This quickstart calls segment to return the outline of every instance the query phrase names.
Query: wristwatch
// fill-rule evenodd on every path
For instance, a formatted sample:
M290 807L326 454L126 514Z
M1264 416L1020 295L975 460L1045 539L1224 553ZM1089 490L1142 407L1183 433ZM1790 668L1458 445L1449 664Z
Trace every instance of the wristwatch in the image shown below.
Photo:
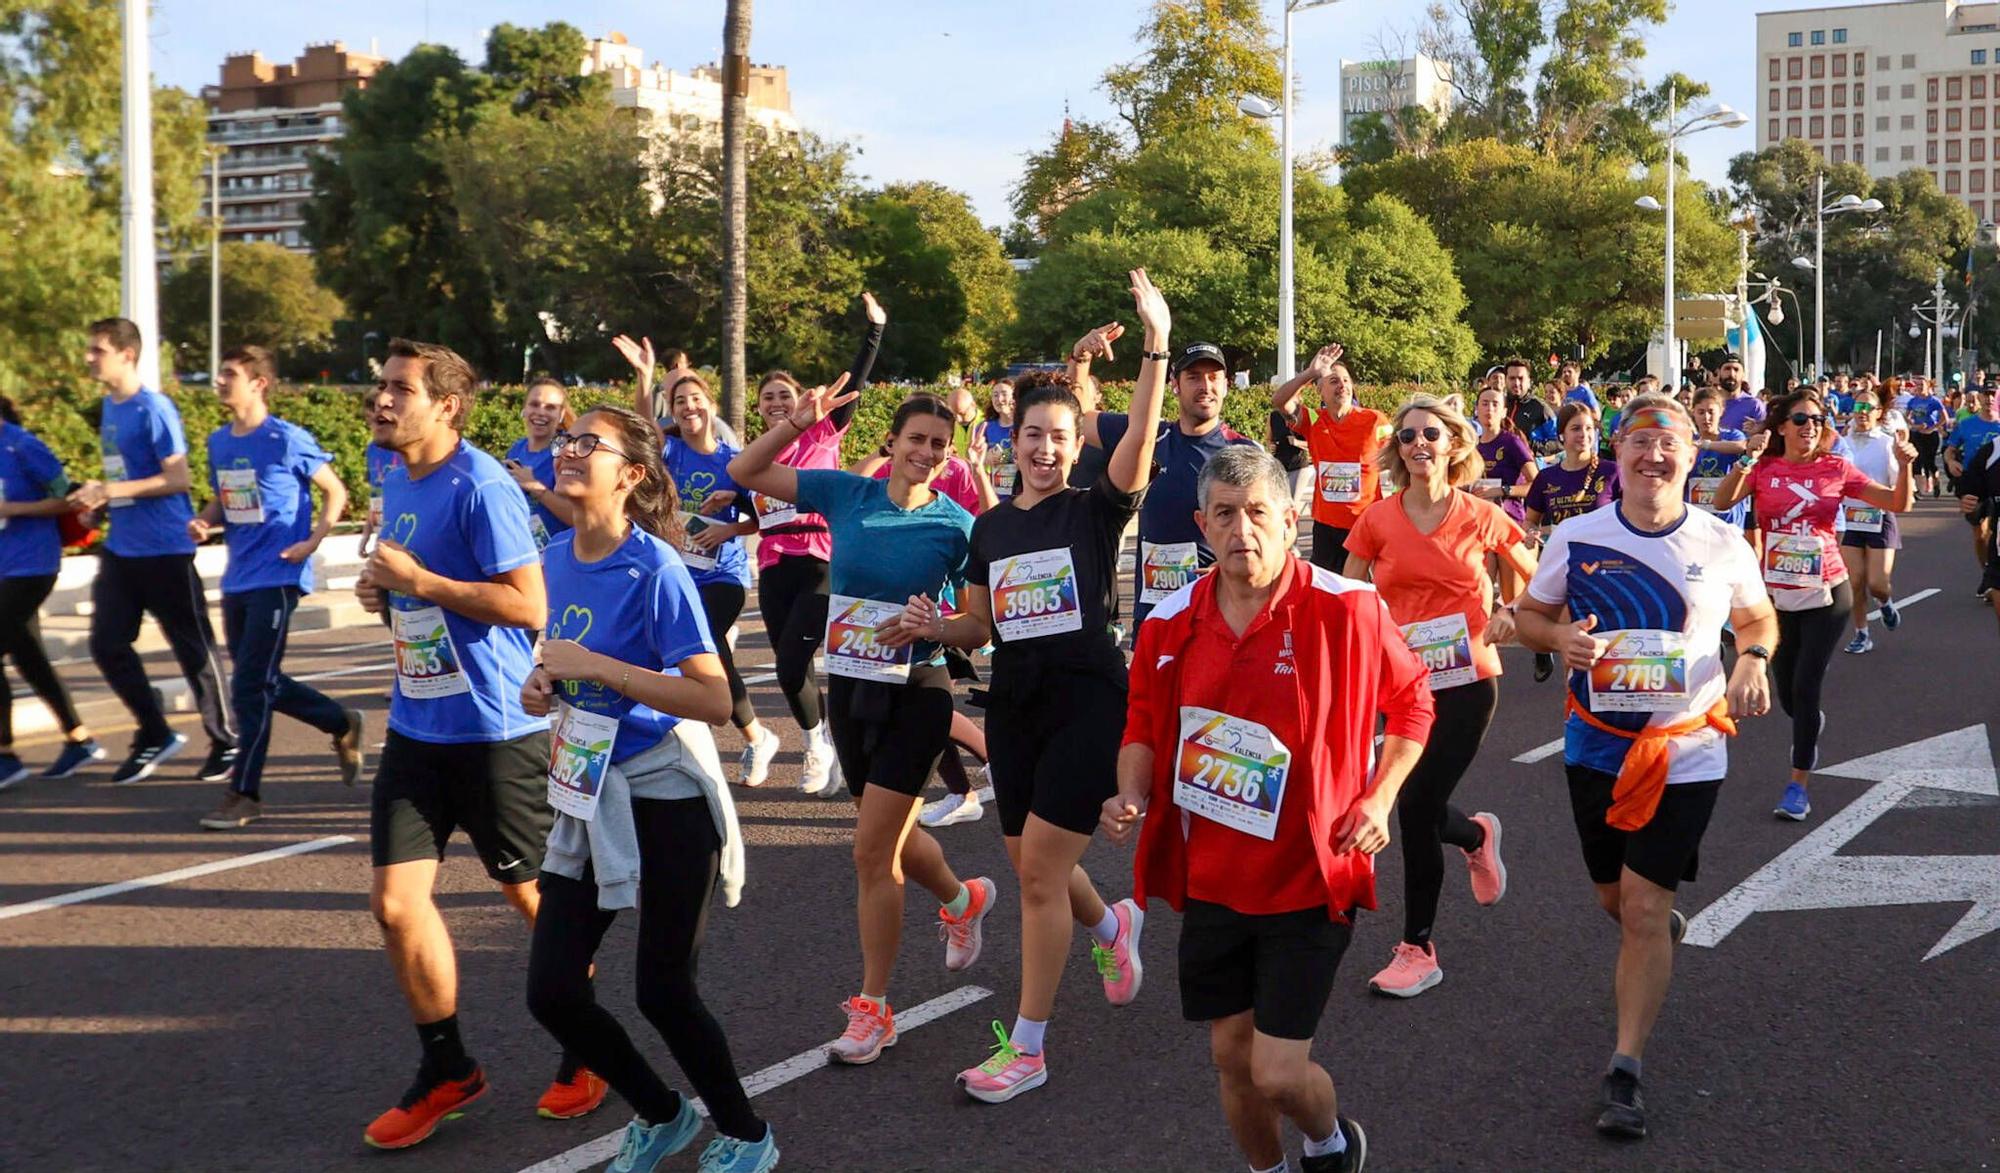
M1741 655L1751 656L1767 662L1771 659L1771 650L1762 645L1751 645L1740 650Z
M1163 351L1159 352L1142 351L1142 359L1156 361L1169 361L1172 357L1170 352Z

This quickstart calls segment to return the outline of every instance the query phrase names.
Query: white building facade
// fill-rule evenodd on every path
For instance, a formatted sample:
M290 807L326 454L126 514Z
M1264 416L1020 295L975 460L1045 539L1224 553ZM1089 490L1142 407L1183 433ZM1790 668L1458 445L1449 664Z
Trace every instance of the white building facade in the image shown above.
M1354 120L1370 115L1382 115L1387 120L1406 108L1423 107L1442 117L1449 114L1454 98L1449 65L1421 54L1405 60L1340 61L1341 143L1351 143Z

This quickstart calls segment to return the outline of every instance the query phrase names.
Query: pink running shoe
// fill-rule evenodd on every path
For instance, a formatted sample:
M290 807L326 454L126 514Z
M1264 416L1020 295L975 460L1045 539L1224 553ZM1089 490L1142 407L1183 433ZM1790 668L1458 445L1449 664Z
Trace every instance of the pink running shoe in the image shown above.
M1472 821L1481 825L1485 831L1484 841L1476 850L1465 852L1469 869L1472 892L1478 905L1489 906L1498 903L1505 895L1507 883L1507 872L1501 856L1501 823L1497 816L1488 812L1480 812L1472 816Z
M1111 909L1117 920L1117 934L1111 946L1102 946L1092 939L1092 960L1102 979L1107 1000L1114 1006L1128 1005L1135 1000L1143 982L1143 967L1139 947L1145 912L1132 900L1128 898L1115 903Z
M982 921L991 909L996 896L996 889L991 879L980 877L963 882L970 894L968 906L962 916L954 917L940 908L939 917L939 937L946 942L945 967L951 971L964 971L977 961L983 948Z
M973 1098L988 1103L1003 1103L1046 1082L1047 1074L1043 1054L1024 1054L1012 1044L1006 1028L997 1019L991 1026L998 1041L992 1056L978 1067L962 1071L956 1078L957 1085Z
M897 1038L892 1009L885 1001L879 1002L856 995L843 1004L842 1008L848 1017L848 1026L843 1035L825 1048L828 1058L833 1061L853 1065L862 1065L874 1062L886 1048L895 1045Z
M1442 972L1437 963L1433 945L1418 946L1399 941L1395 948L1391 963L1370 980L1370 988L1380 993L1410 999L1439 984L1442 979Z

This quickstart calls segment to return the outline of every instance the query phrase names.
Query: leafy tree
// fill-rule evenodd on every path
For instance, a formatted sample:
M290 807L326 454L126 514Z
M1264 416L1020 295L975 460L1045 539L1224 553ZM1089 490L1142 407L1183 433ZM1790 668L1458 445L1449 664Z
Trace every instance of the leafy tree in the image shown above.
M1107 181L1128 151L1116 127L1103 123L1065 119L1062 129L1048 148L1028 155L1022 173L1010 189L1010 206L1022 231L1021 246L1013 255L1032 255L1039 250L1047 223L1072 203Z
M1277 95L1282 84L1272 32L1258 0L1156 0L1137 33L1143 49L1137 60L1108 70L1102 82L1131 135L1143 144L1182 128L1206 128L1228 125L1251 131L1257 125L1235 108L1243 94Z
M282 358L321 348L331 340L335 323L345 313L339 298L316 282L311 259L273 244L229 242L222 248L222 334L224 346L252 344L268 347ZM206 368L210 345L210 268L200 260L192 259L164 280L161 293L162 332L165 343L175 348L180 369Z
M506 22L494 27L487 36L485 70L495 94L513 113L548 117L561 110L603 104L609 92L608 78L600 74L580 75L577 71L588 50L589 42L581 32L565 22L556 22L539 29L526 29Z
M1526 137L1533 118L1526 82L1530 61L1547 40L1542 0L1433 0L1417 33L1418 50L1448 65L1456 95L1452 121L1463 127L1467 137L1491 136L1514 142Z
M1535 92L1537 108L1536 142L1546 153L1564 157L1587 144L1606 145L1617 111L1627 106L1639 88L1637 66L1645 52L1645 40L1640 29L1666 20L1668 0L1562 0L1553 21L1550 53L1541 66Z
M855 249L865 268L865 285L892 310L897 327L885 338L877 366L885 376L932 379L950 370L991 365L1001 357L1002 333L1012 322L1015 276L1002 253L999 241L981 225L964 195L935 183L896 184L859 200Z

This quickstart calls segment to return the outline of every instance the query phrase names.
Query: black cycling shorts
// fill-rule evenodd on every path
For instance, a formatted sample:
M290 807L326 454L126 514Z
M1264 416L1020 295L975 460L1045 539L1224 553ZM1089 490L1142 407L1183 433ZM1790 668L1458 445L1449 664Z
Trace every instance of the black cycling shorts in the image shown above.
M371 849L374 867L421 860L441 860L454 830L464 829L492 878L502 884L521 884L537 879L554 817L546 797L551 738L546 730L503 742L448 744L421 741L390 730L380 755L372 793Z
M1001 668L995 668L996 689L989 698L985 726L990 772L1004 837L1020 837L1030 813L1063 830L1090 836L1096 829L1103 803L1117 792L1116 770L1127 705L1127 689L1120 683L1098 673L1048 671L1025 703L1015 699L1021 694L999 689Z
M1214 1021L1250 1010L1256 1031L1279 1039L1306 1040L1313 1038L1331 992L1339 965L1352 939L1352 912L1345 922L1330 918L1326 907L1276 914L1244 914L1218 904L1189 899L1186 905L1178 951L1179 977L1183 1015L1188 1021Z
M944 666L913 666L907 683L864 682L840 675L829 676L827 698L832 741L851 794L858 798L869 783L915 799L920 795L949 741L954 704L951 677Z
M1717 800L1722 780L1667 785L1653 818L1635 832L1610 827L1604 819L1611 806L1615 775L1570 763L1567 771L1573 814L1588 872L1594 884L1618 883L1623 868L1662 888L1676 890L1680 882L1697 880L1699 847Z

